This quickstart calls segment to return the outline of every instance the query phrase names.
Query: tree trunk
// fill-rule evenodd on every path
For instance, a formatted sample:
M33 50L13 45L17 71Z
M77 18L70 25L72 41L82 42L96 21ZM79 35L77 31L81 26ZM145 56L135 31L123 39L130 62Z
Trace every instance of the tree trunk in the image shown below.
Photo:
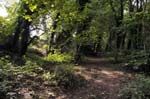
M21 37L22 35L21 43L21 47L20 56L26 55L25 54L26 52L28 47L30 34L30 28L31 22L29 22L29 21L24 19L23 24L23 29L22 33Z
M11 51L14 53L19 53L19 39L21 31L22 18L19 16L17 20L17 25L15 29L15 33L13 37L13 39L11 47Z
M81 59L81 44L78 45L77 43L76 49L76 53L74 59L74 63L76 64L80 63Z

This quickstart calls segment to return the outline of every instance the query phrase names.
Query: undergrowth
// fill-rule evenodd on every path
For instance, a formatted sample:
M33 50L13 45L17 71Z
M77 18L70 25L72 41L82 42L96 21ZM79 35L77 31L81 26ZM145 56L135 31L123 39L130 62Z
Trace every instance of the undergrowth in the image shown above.
M52 85L58 86L62 88L63 89L78 89L76 88L84 86L86 82L83 77L79 76L80 75L75 75L74 70L74 69L73 65L59 65L55 68L54 72L50 73L50 72L45 73L42 75L43 79L47 80L48 82L49 80L49 84Z
M127 56L127 60L128 60L126 64L125 63L127 70L129 70L137 72L145 73L149 73L150 69L150 67L149 67L147 62L146 55L145 51L137 51L139 52L134 52Z
M70 63L72 59L72 56L68 54L62 54L56 53L54 54L49 54L46 58L45 56L45 60L53 63Z
M85 80L81 77L77 75L75 75L74 70L74 69L73 65L69 64L61 64L57 65L53 71L51 70L46 70L41 66L35 62L30 60L28 59L30 58L25 58L25 64L19 66L13 62L9 56L4 57L0 58L0 99L7 99L6 97L12 97L12 94L10 95L7 94L11 93L16 94L14 95L18 94L18 92L14 92L15 88L16 89L22 85L24 85L21 83L26 83L26 80L32 80L32 82L39 83L33 80L35 79L36 78L40 78L43 85L46 83L49 85L54 85L52 86L60 87L60 89L76 89L79 87L83 86L85 82ZM61 62L63 61L60 59L58 60ZM62 59L64 60L64 58L65 60L64 55ZM61 54L60 57L62 57ZM48 64L47 66L49 66ZM32 79L33 77L34 79ZM68 59L67 60L68 62Z
M150 99L150 78L143 75L136 75L134 80L130 82L125 86L124 87L120 92L120 99Z

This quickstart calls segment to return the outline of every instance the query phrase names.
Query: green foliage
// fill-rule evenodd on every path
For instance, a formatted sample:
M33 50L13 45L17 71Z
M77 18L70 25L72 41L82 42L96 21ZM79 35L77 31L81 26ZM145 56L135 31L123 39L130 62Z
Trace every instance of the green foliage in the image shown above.
M16 75L26 75L35 76L40 72L42 72L42 68L40 67L35 63L30 61L26 61L25 65L23 66L17 66L10 61L6 59L3 59L3 57L0 61L0 65L1 67L0 68L6 73Z
M55 76L55 74L54 73L46 72L47 73L43 73L42 78L43 79L46 81L51 81Z
M0 98L2 99L6 99L7 95L8 97L7 93L12 90L12 84L14 84L10 81L5 81L7 80L1 82L0 80Z
M42 57L34 53L28 53L26 59L26 60L30 60L38 65L42 66L50 63L50 62L46 60Z
M56 53L54 54L50 54L44 59L46 60L53 63L67 63L71 62L72 58L73 57L68 54L62 54Z
M11 25L13 28L12 23L12 21L8 21L6 20L2 17L0 17L0 27L1 25L0 30L0 38L1 36L0 40L0 44L2 44L7 41L9 35L11 34L10 31L12 31Z
M72 65L59 65L61 66L57 66L54 73L55 77L52 79L55 79L57 83L57 85L62 87L66 89L73 89L83 86L85 82L85 80L81 77L74 74L74 69Z
M137 75L135 76L135 80L131 81L133 82L130 82L121 90L120 95L120 99L150 99L150 90L149 92L150 88L150 78L148 77L146 77L142 75Z
M55 78L59 86L68 87L69 88L74 86L75 84L75 80L77 80L73 78L75 78L74 71L73 67L69 65L68 66L66 65L63 65L56 67L56 69L54 73L55 74Z
M26 78L24 77L34 77L38 75L43 73L44 71L41 67L34 62L29 61L31 60L26 61L25 65L21 66L19 66L10 61L12 59L8 56L7 56L0 58L0 99L6 99L7 96L8 98L9 99L10 99L11 95L9 96L9 92L11 94L11 93L12 91L16 96L17 92L13 92L15 88L17 88L17 86L20 86L15 84L17 83L18 84L20 79L21 80Z
M15 73L13 74L20 75L22 74L23 75L35 76L42 72L44 70L35 63L30 61L27 61L24 66L17 67L13 67L11 71Z
M6 69L9 65L10 66L9 60L7 60L8 56L4 56L6 57L0 58L0 98L3 99L6 97L8 92L12 90L12 81L9 79L13 78L9 76L14 76L10 74L12 73L7 72Z
M145 51L138 51L136 52L137 51L133 52L129 55L127 56L127 60L128 60L126 64L127 68L127 69L135 71L144 72L148 71L149 69L148 70L149 66L147 65L147 61L145 55L146 57L146 55Z
M49 83L47 84L54 85L60 87L64 89L77 89L79 87L83 87L85 83L85 81L83 77L76 75L75 76L74 69L73 65L69 64L70 65L59 65L55 68L54 72L50 72L52 73L48 72L44 73L42 76L43 79Z
M6 67L4 66L10 63L10 59L9 61L10 57L7 55L3 57L0 57L0 68Z
M89 45L95 45L91 48L95 52L97 48L99 52L100 51L104 50L109 46L108 51L112 51L116 52L112 55L116 57L121 53L116 51L127 49L127 50L134 49L141 49L149 51L150 47L149 46L149 21L150 17L148 3L146 5L146 2L141 0L135 0L135 5L129 2L133 0L128 1L120 0L73 0L20 0L20 2L10 6L7 9L9 13L7 19L0 17L0 45L3 45L8 42L6 40L10 41L11 44L15 42L11 42L13 37L9 37L9 35L13 36L17 29L16 39L17 37L19 41L13 46L7 46L19 48L19 53L21 47L30 43L30 36L26 37L24 33L27 23L33 23L27 26L35 30L36 28L40 35L41 30L38 29L40 27L44 31L46 35L45 39L41 40L37 43L39 48L43 45L43 49L49 50L50 49L61 49L62 52L72 51L73 55L65 54L58 53L50 54L46 57L39 57L47 53L42 54L31 52L35 54L29 54L30 57L26 59L25 65L21 66L16 65L11 59L10 57L4 57L0 59L0 78L1 82L0 89L4 92L9 89L8 87L7 81L10 75L15 78L19 75L24 76L26 75L34 77L42 73L42 78L46 81L54 81L58 86L62 86L66 88L70 88L77 87L82 82L82 78L75 75L73 67L69 65L65 65L57 66L53 73L42 68L41 67L45 65L50 68L49 63L69 63L73 58L72 56L80 55L80 51L76 50L76 45L84 46ZM148 67L145 52L141 51L140 53L139 51L131 54L127 65L133 69L138 70L144 66L146 66L145 70L150 70L146 67ZM139 94L139 99L145 97L145 95L140 95L145 92L139 90L138 83L136 87L139 91L131 93L131 97L135 97ZM140 87L141 83L145 83L146 86L148 81L143 82L139 79ZM22 45L22 43L27 41L27 44ZM143 81L148 78L143 77ZM138 5L140 9L137 8L136 2ZM135 10L131 11L130 7ZM20 18L20 23L17 19ZM145 41L144 38L145 36L147 36ZM86 4L80 4L80 2L84 3ZM132 91L136 90L131 88ZM30 22L25 22L29 20ZM47 64L44 63L50 62ZM51 34L54 33L54 35ZM42 51L47 51L43 50Z
M7 5L3 5L5 8L8 14L8 16L6 17L1 17L0 15L0 27L1 25L0 30L0 38L1 36L0 41L0 45L6 43L13 33L16 26L17 25L13 25L17 23L14 22L16 22L16 18L18 14L16 12L18 6L17 3L11 4L12 2L11 3Z

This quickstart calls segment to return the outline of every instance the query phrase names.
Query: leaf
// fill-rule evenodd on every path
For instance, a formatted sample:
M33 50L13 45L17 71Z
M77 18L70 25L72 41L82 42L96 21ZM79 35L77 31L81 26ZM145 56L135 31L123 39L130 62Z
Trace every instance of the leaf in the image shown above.
M32 20L31 16L27 15L23 16L23 17L30 22L32 21Z
M31 5L30 8L31 12L34 12L36 10L37 6L36 3L35 5Z

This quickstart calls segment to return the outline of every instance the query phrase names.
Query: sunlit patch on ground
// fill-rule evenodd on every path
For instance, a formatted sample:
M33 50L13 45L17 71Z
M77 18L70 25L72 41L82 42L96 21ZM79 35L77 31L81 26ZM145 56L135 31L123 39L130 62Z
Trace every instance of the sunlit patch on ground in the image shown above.
M30 84L32 88L24 88L20 89L20 93L24 98L22 99L32 99L32 93L36 94L35 95L34 97L38 99L38 98L45 99L118 99L118 93L120 89L128 78L127 74L123 74L125 73L123 71L114 69L112 65L115 65L111 63L110 64L108 60L102 58L102 61L101 59L97 59L90 58L88 62L88 64L81 64L77 66L75 66L75 74L78 75L79 75L84 78L87 82L86 81L86 86L82 87L79 88L75 90L67 91L62 90L59 88L57 88L50 86L45 85L41 83L37 83L37 86L35 83L31 84ZM34 82L36 81L27 81L31 83ZM33 90L28 90L31 89ZM96 63L95 62L96 59ZM90 62L91 60L91 64ZM108 62L105 62L106 61ZM41 97L38 97L39 96Z
M97 58L89 58L88 61L88 63L79 65L80 66L76 66L75 69L77 75L81 75L83 77L88 81L87 86L87 87L81 89L76 91L71 95L70 95L68 99L92 99L92 98L93 97L97 97L93 99L117 99L118 97L118 92L121 87L122 87L122 83L126 81L127 76L125 76L124 72L119 70L114 69L112 66L113 65L114 65L104 58L101 59Z

